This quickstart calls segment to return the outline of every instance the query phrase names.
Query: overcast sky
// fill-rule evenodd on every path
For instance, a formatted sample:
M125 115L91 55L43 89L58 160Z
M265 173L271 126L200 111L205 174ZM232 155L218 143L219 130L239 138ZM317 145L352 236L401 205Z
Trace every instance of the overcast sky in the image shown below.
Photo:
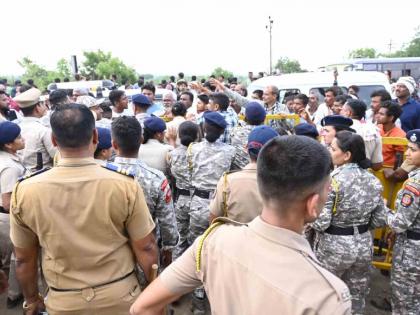
M20 74L22 70L16 61L25 56L50 69L54 69L58 59L77 55L80 64L83 51L100 49L111 52L140 73L175 74L182 71L189 75L209 74L215 67L220 66L237 74L245 74L249 71L269 71L269 35L265 27L268 23L268 15L273 18L273 63L282 55L299 60L303 67L312 70L320 66L344 60L351 49L362 47L373 47L382 52L389 52L388 43L392 40L394 50L411 40L419 23L420 1L389 1L363 0L341 1L314 0L300 1L261 0L255 1L201 0L153 0L149 1L121 0L114 1L88 0L38 0L2 1L2 12L3 38L0 57L0 74Z

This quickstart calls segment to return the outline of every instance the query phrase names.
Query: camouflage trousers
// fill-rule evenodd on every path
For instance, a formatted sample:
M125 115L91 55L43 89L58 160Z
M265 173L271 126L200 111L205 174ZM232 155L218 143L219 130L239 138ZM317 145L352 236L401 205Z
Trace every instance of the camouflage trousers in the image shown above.
M416 315L420 314L420 240L408 240L404 234L398 234L393 251L391 278L392 302L393 315Z
M333 235L324 233L319 236L319 240L315 246L315 253L322 266L343 280L349 288L352 299L352 314L364 314L366 296L368 295L369 291L370 271L371 267L373 250L372 235L368 232L359 235L357 231L355 235L345 236Z
M0 268L4 270L9 276L9 286L7 295L10 299L14 300L21 294L21 290L16 277L16 273L15 258L13 252L13 245L9 235L10 231L9 214L0 213Z
M177 200L175 206L175 212L178 230L180 236L178 244L173 252L173 260L181 256L184 251L192 244L188 240L188 236L190 228L190 212L191 198L190 196L180 195Z
M0 213L0 268L5 270L7 273L10 266L10 260L13 248L9 235L10 231L9 215L8 214Z
M191 245L196 238L203 234L209 226L209 209L210 199L201 198L197 196L193 196L191 200L190 213L190 227L188 235L188 241ZM205 308L205 301L206 297L204 287L200 287L195 289L193 293L194 297L194 301L193 306L194 309L201 309Z
M209 213L210 215L209 209L210 199L201 198L197 196L193 196L191 200L190 213L190 227L188 235L188 241L191 245L197 237L204 233L209 226Z

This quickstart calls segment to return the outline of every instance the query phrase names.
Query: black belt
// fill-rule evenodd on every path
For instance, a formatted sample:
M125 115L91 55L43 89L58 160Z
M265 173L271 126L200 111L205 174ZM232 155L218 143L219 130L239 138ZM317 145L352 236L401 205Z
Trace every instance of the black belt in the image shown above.
M48 287L51 289L58 292L79 292L85 289L91 288L94 289L101 287L118 282L123 280L127 278L134 273L134 270L129 273L121 277L108 282L81 289L60 289L53 287Z
M407 230L406 235L407 235L407 239L416 240L420 240L420 233L418 232Z
M209 199L212 192L213 191L207 191L203 190L195 189L193 195L193 196L195 195L201 198L208 199Z
M330 227L325 230L326 233L334 235L354 235L354 227L344 227L346 228L331 225ZM368 231L368 225L361 225L357 226L355 226L358 230L360 235Z
M0 208L0 213L10 214L8 213L10 212L7 212L1 205Z
M179 195L190 196L190 191L187 189L183 189L177 188L176 192L179 197Z

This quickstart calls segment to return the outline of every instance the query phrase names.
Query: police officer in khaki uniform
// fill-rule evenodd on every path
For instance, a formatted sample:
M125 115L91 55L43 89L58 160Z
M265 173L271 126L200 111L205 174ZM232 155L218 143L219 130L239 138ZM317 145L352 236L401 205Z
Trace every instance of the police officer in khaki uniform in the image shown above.
M15 97L14 99L18 104L24 116L19 124L22 130L22 135L26 142L25 148L18 153L22 158L23 163L29 170L34 171L43 167L51 167L56 150L51 141L51 130L42 124L41 119L47 112L47 108L45 104L40 101L41 91L35 88L31 88ZM36 157L40 153L42 157L42 165L39 165L41 161Z
M9 286L7 294L7 307L11 309L22 302L22 293L16 278L15 265L15 257L12 252L13 248L10 238L10 224L9 213L11 196L14 186L20 177L24 175L26 170L16 152L24 148L25 144L24 140L21 136L21 128L16 124L8 121L0 122L0 267L9 273Z
M52 115L51 120L53 143L58 146L61 156L57 166L49 170L41 172L23 180L16 186L12 195L11 212L11 238L15 248L17 263L17 274L25 297L24 310L30 315L35 314L44 309L44 299L39 293L37 283L37 266L38 248L42 248L42 266L49 289L45 304L49 315L64 314L103 314L108 315L127 314L130 306L140 291L138 281L133 272L136 262L140 264L147 277L152 274L152 264L157 263L157 247L153 232L155 225L149 213L142 190L134 177L120 174L100 166L94 161L93 156L98 140L93 114L86 106L78 104L61 105Z
M257 164L258 176L258 183L263 203L262 213L247 225L242 225L226 218L220 218L179 258L162 273L140 296L131 308L130 314L157 314L168 303L203 283L208 295L213 314L280 314L284 315L323 314L351 314L350 294L344 283L330 272L320 266L307 241L303 238L302 233L305 223L313 222L319 214L327 198L330 184L330 171L331 159L328 152L322 145L307 137L297 136L275 137L264 146L259 155Z
M243 170L224 174L218 183L214 199L210 202L210 223L217 217L224 216L238 222L246 223L251 221L261 213L263 207L261 197L258 191L257 178L257 166L256 161L260 150L266 142L279 135L275 130L268 126L256 126L250 133L248 139L247 150L251 162L245 166Z

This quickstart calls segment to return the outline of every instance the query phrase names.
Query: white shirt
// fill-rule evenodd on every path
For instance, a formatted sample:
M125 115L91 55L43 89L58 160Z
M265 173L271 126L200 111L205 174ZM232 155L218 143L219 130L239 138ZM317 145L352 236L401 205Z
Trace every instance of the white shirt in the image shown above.
M321 104L320 104L317 110L314 114L313 117L314 124L318 126L317 127L321 125L321 120L325 117L333 114L331 109L325 104L327 103L323 103Z
M161 171L165 174L168 174L167 153L174 149L171 145L164 144L155 139L149 139L147 143L141 145L139 151L138 157L149 166L157 169Z
M361 122L360 120L352 119L354 124L350 127L355 130L357 134L358 134L364 139L365 145L366 157L371 160L372 163L379 163L383 162L382 149L382 143L380 134L378 128L374 124L365 121Z

